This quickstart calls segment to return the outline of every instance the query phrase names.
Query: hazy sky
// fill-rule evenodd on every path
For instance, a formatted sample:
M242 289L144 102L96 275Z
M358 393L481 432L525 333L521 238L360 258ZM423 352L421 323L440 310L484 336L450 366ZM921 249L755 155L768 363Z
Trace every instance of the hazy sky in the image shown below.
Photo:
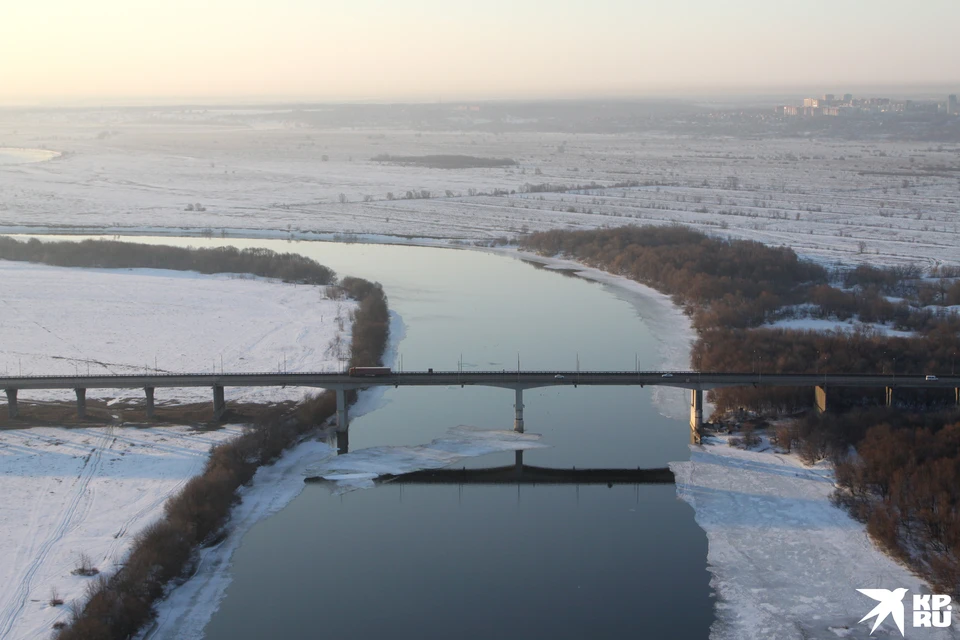
M275 0L0 0L0 104L87 99L202 97L408 100L636 95L663 92L805 86L818 91L839 91L850 85L960 84L959 0L655 0Z

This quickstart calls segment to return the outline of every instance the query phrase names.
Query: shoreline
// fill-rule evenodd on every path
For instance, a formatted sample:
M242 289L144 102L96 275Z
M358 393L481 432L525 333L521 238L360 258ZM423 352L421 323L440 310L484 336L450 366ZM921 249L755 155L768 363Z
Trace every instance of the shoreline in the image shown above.
M710 640L746 640L871 637L869 625L858 622L876 603L856 591L862 588L908 588L911 593L931 593L927 583L878 548L869 537L864 526L829 500L835 486L832 466L826 461L807 467L795 455L777 453L765 436L757 449L745 450L728 446L729 436L706 436L702 446L691 445L691 460L669 464L676 477L677 496L692 506L697 524L705 531L708 539L707 568L711 575L710 584L717 596L716 619L711 629ZM959 637L957 621L950 629L928 629L908 636L942 639ZM877 631L900 637L889 619Z

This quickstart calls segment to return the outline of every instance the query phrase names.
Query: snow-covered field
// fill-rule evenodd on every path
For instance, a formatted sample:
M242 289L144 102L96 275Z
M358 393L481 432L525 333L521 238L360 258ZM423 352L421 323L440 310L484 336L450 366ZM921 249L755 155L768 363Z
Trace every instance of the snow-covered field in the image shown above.
M209 233L373 234L477 240L552 228L581 229L628 224L686 224L712 233L792 246L800 253L825 262L900 263L910 261L960 263L960 243L957 148L932 143L801 138L756 140L643 133L618 135L520 132L502 135L473 130L445 131L351 127L324 130L303 126L289 110L241 110L226 114L213 109L0 112L0 142L8 147L37 148L63 152L49 161L0 166L0 230L48 229L97 231L207 229ZM435 169L374 162L379 154L453 154L513 158L519 164L507 168ZM571 187L595 183L603 188L541 194L530 186L547 184ZM630 181L650 186L616 188L611 185Z
M285 367L289 371L334 370L339 364L339 345L349 345L353 301L327 299L323 287L296 286L258 279L158 270L70 269L0 260L0 370L5 374L129 373L147 370L174 371L263 371ZM164 501L203 467L211 447L239 433L239 426L201 432L185 427L146 428L120 425L84 428L36 428L0 431L0 489L5 501L0 513L0 576L5 586L0 592L0 638L48 637L53 623L68 618L65 606L51 606L52 589L67 604L81 599L90 578L72 575L82 553L88 555L96 568L108 575L116 569L138 531L162 515ZM228 390L228 399L262 402L301 398L306 390L287 389ZM158 390L158 402L210 401L205 390ZM139 391L91 390L90 398L140 398ZM53 391L21 392L22 400L50 400L68 396ZM285 504L278 493L271 498L277 504Z
M694 507L696 522L707 532L711 585L718 595L717 620L710 634L713 640L821 639L835 637L868 638L870 625L857 623L877 603L855 591L859 588L910 589L906 603L917 593L929 593L929 588L912 573L877 549L867 536L864 526L830 503L829 496L834 488L832 468L825 462L809 468L793 456L775 453L767 444L756 452L729 447L727 436L707 438L704 447L691 446L691 461L670 464L676 476L678 495ZM960 623L946 630L911 629L911 608L907 610L907 638L958 638ZM876 637L901 637L889 619L876 631Z
M81 554L87 554L96 568L108 575L118 568L137 532L162 515L164 501L203 468L210 448L239 433L240 427L228 426L216 431L195 431L186 427L141 428L112 426L84 428L36 428L0 431L0 494L4 495L0 515L0 611L0 637L11 640L50 637L53 623L70 619L67 607L73 601L83 602L84 590L93 578L73 575ZM65 604L57 607L49 604L54 589Z
M115 374L150 372L212 372L311 371L336 370L349 344L353 301L328 299L324 287L301 286L257 279L164 270L118 270L72 269L0 260L0 306L4 310L0 327L0 375ZM300 398L311 389L226 388L227 400L270 402ZM208 389L157 389L156 402L210 402ZM88 398L143 400L140 390L88 390ZM72 391L20 391L22 401L72 398Z

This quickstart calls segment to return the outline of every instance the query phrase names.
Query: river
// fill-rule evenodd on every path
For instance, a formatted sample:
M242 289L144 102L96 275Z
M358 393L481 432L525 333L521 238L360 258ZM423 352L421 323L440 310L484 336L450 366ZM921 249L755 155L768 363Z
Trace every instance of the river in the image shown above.
M673 485L382 485L337 496L321 484L308 486L285 508L250 528L232 559L232 582L204 632L210 640L249 638L374 638L394 636L424 638L707 638L715 613L706 560L707 542L690 506L678 499ZM255 246L300 253L346 274L381 282L405 329L398 346L404 370L516 369L572 369L597 370L660 368L662 363L642 302L613 287L535 267L517 259L482 252L442 248L270 240L124 237L128 241L185 246ZM689 430L684 421L662 416L648 388L577 388L567 385L524 392L526 432L540 434L548 448L525 452L525 464L562 468L646 468L689 459ZM460 424L490 429L512 429L514 392L498 388L388 388L373 410L351 419L350 449L425 444ZM513 452L470 459L459 466L489 467L513 464Z

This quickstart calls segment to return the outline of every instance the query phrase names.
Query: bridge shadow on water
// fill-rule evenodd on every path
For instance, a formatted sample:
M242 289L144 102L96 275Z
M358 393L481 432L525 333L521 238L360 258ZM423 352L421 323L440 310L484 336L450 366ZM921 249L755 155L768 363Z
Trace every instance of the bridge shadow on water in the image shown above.
M383 483L416 484L450 484L461 485L470 484L481 485L504 484L517 485L521 484L544 485L558 484L599 485L674 484L674 476L669 468L639 469L564 469L541 467L529 465L509 466L475 469L462 468L454 469L424 470L396 476L383 476L378 480Z
M515 451L516 461L513 465L483 468L470 468L464 467L421 470L402 474L384 474L375 479L376 484L461 485L605 485L609 486L650 484L671 485L675 482L674 473L668 468L587 468L579 469L575 467L569 469L534 466L523 464L523 451ZM304 482L321 483L328 481L321 477L307 477Z

